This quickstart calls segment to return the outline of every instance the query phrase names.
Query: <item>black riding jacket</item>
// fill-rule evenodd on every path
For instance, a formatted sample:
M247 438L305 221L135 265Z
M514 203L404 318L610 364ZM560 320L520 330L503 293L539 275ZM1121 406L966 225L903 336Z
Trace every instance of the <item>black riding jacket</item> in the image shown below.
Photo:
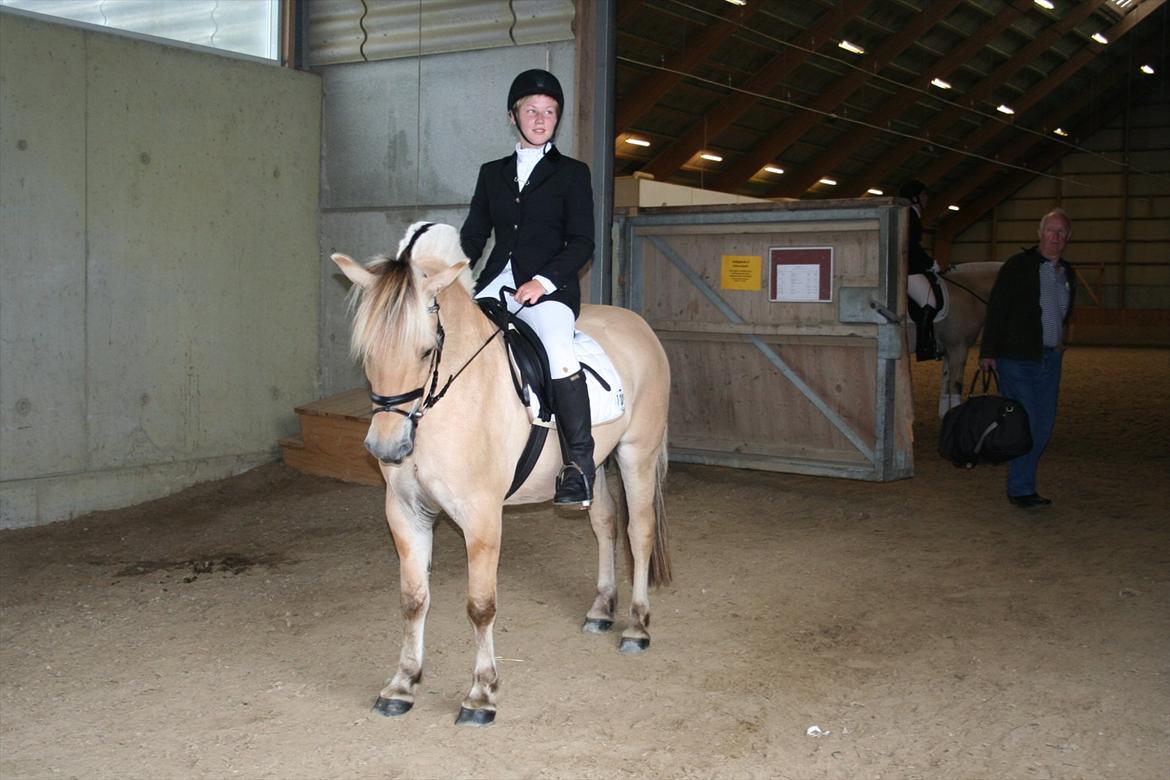
M553 145L535 166L522 192L518 187L516 154L481 165L468 216L461 229L462 249L475 267L489 238L494 231L495 244L477 281L476 293L496 277L510 260L517 287L541 274L558 288L541 299L563 302L577 315L580 309L580 286L577 275L593 255L593 202L589 168L584 163L563 155Z

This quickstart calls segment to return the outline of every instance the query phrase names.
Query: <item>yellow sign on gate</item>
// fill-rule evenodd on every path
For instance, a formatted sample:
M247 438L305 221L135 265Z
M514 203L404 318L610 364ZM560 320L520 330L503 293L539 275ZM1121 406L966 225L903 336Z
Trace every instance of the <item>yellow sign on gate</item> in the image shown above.
M757 291L762 288L762 256L738 256L724 255L721 259L721 289Z

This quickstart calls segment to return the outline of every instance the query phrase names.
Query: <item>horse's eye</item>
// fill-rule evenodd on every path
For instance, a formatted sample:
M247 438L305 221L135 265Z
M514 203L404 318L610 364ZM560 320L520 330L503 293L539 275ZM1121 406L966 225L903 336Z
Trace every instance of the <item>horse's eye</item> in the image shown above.
M435 350L432 348L427 348L422 352L421 357L424 360L429 359Z

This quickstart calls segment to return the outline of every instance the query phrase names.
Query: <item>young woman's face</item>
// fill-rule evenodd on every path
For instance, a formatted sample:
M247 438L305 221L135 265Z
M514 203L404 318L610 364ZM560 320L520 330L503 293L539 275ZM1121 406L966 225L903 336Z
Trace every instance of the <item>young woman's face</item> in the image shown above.
M534 148L541 147L551 139L556 128L558 120L556 99L545 95L534 95L521 100L513 122L518 122L521 133L521 148Z

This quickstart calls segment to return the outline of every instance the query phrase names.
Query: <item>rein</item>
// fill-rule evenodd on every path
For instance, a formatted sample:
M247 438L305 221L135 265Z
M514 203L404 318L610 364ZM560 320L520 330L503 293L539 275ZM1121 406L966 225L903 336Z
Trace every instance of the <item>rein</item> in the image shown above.
M988 301L970 288L949 278L947 274L943 273L939 273L938 278L953 286L965 291L985 305L988 305Z

